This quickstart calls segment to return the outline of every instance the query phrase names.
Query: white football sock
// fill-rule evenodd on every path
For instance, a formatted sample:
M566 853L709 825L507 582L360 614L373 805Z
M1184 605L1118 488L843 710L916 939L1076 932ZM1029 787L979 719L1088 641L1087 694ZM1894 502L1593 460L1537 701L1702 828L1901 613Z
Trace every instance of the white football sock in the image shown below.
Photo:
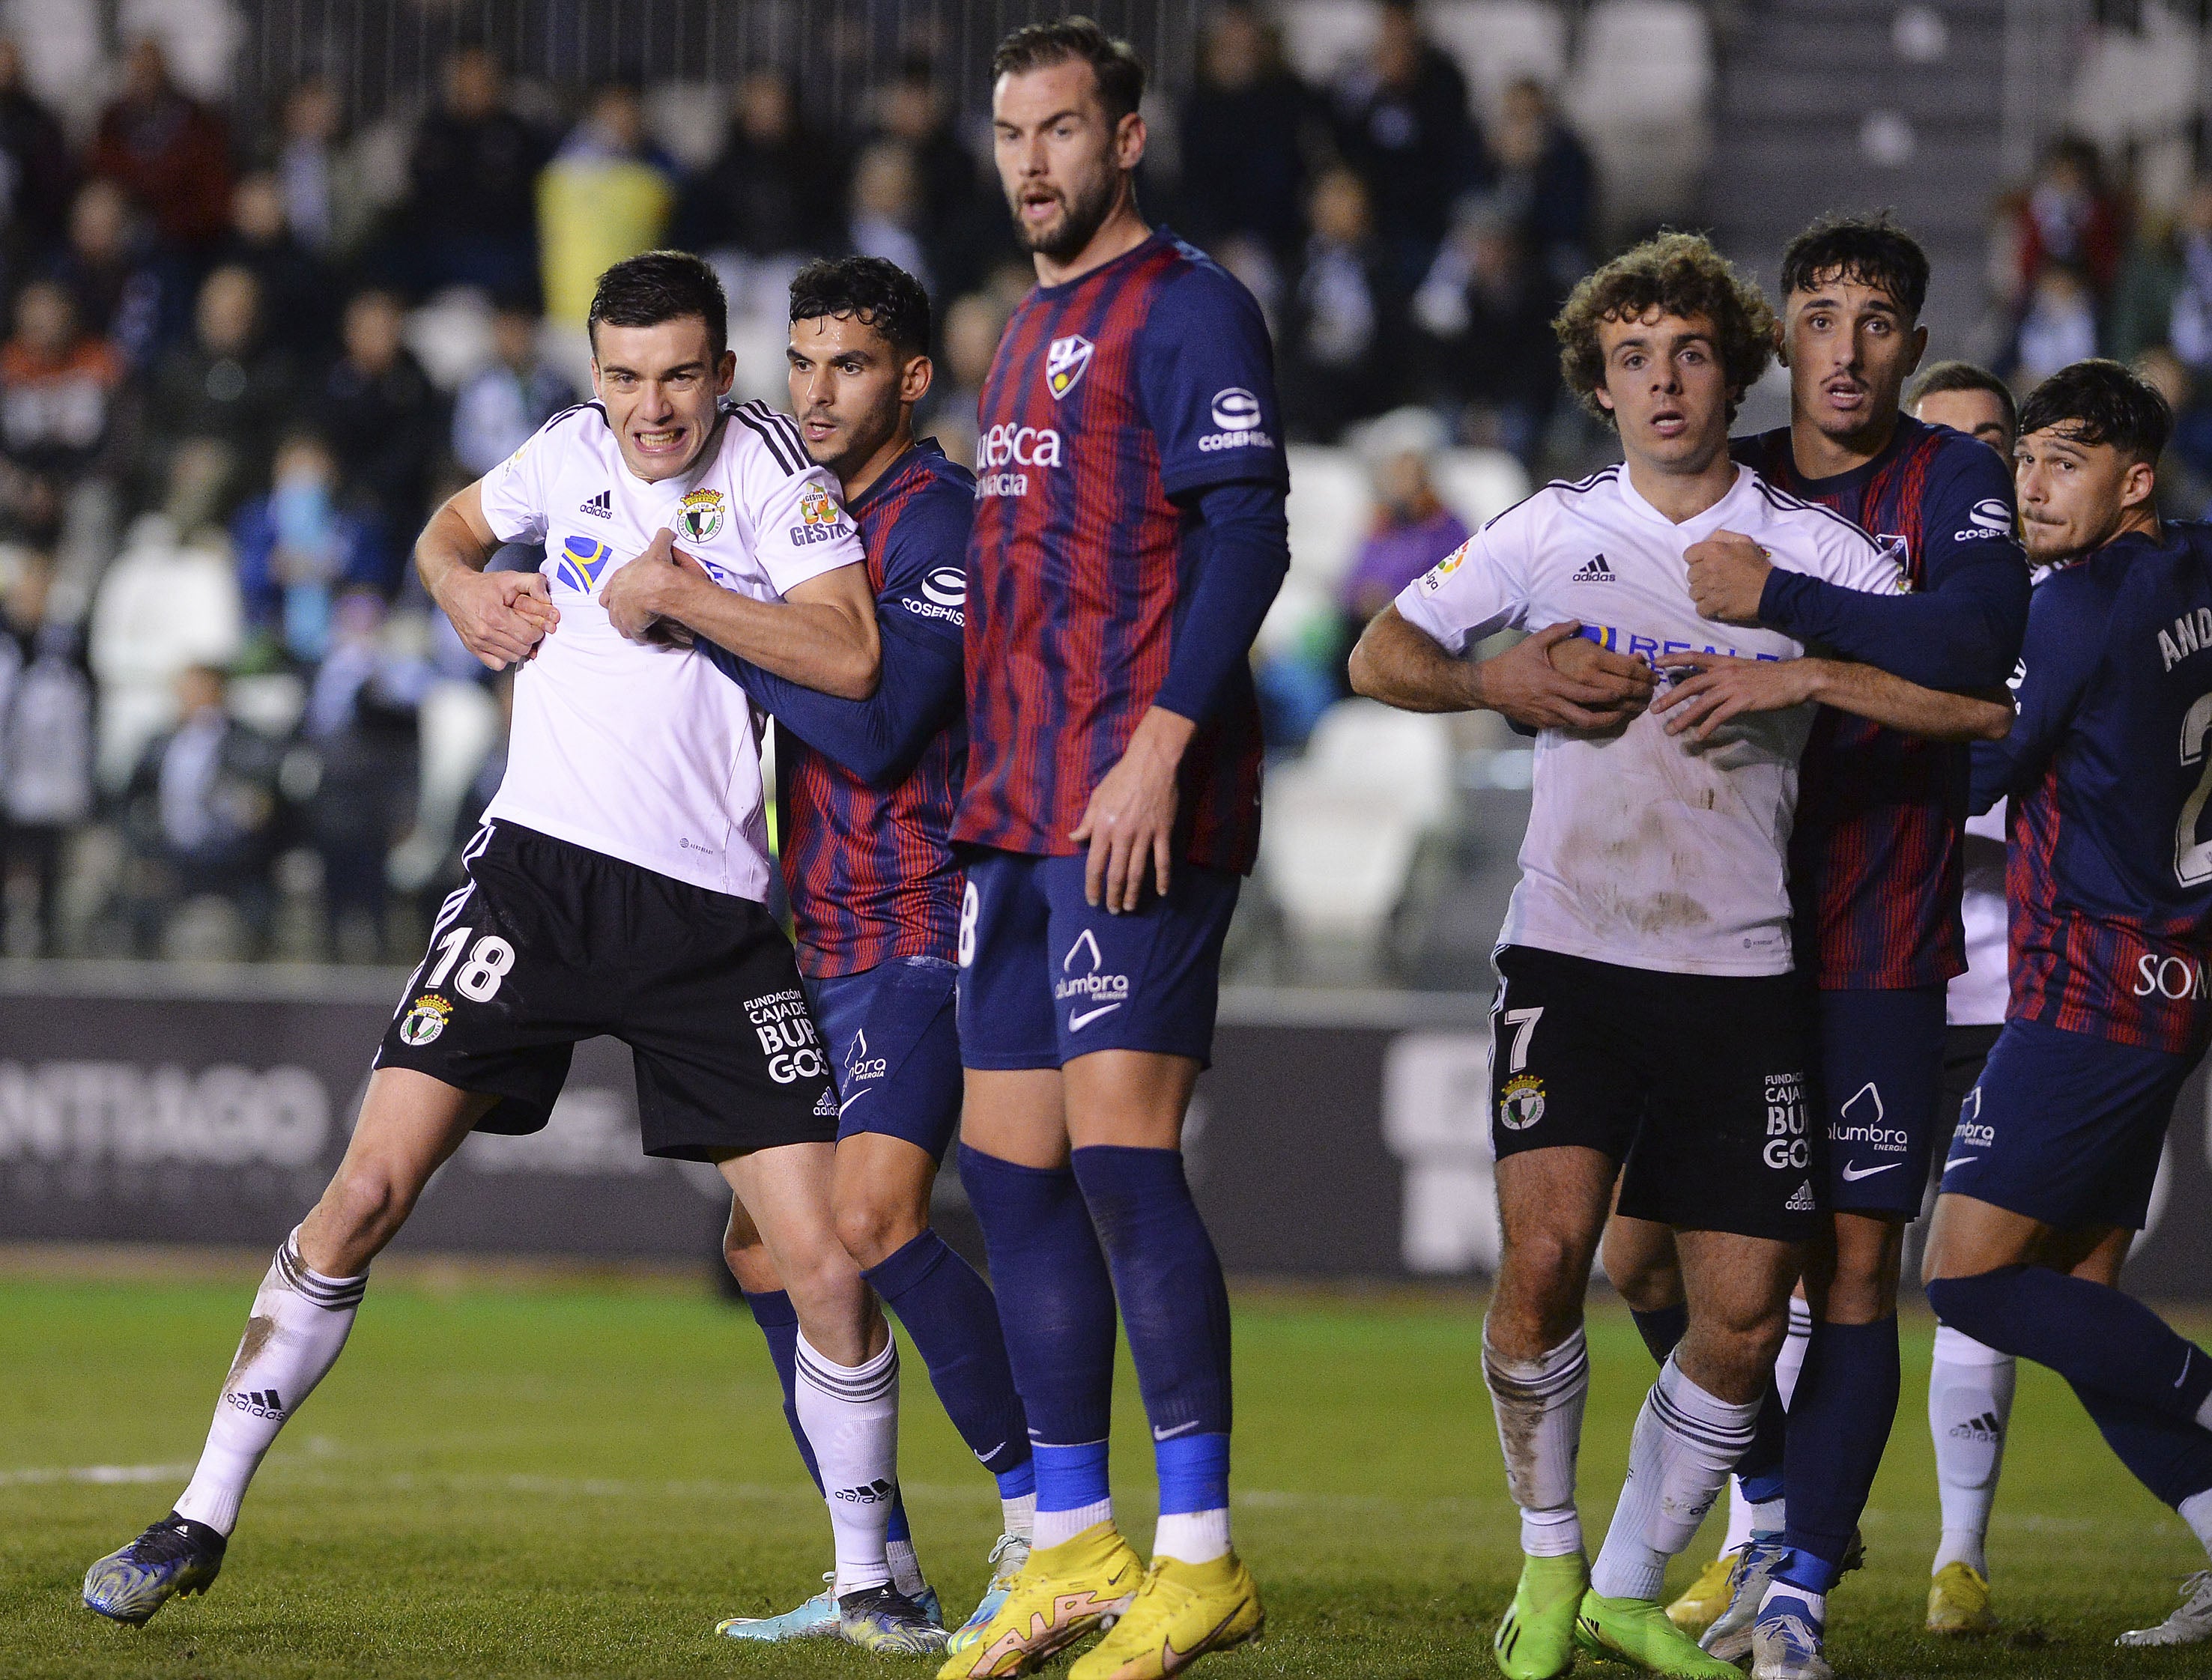
M1511 1360L1498 1353L1484 1333L1483 1361L1486 1380L1492 1397L1510 1496L1522 1510L1522 1549L1528 1556L1564 1556L1583 1550L1583 1540L1575 1505L1576 1465L1589 1376L1585 1333L1579 1325L1566 1340L1533 1360Z
M1060 1544L1099 1523L1114 1521L1114 1506L1110 1493L1105 1497L1084 1506L1063 1510L1034 1510L1033 1547L1041 1550Z
M1611 1525L1591 1573L1591 1589L1604 1597L1649 1600L1658 1598L1668 1561L1687 1546L1735 1464L1751 1441L1761 1401L1729 1404L1709 1393L1684 1374L1672 1355L1648 1394L1634 1428L1627 1474Z
M1986 1576L1984 1544L1999 1477L2016 1380L2016 1361L1947 1325L1938 1325L1929 1389L1928 1414L1935 1453L1942 1516L1942 1539L1930 1573L1960 1561Z
M1036 1495L1033 1492L1012 1499L1002 1499L1002 1532L1026 1539L1032 1538L1035 1531L1036 1515Z
M1208 1511L1160 1515L1157 1521L1153 1549L1154 1562L1166 1556L1189 1564L1208 1563L1227 1554L1231 1548L1229 1513L1225 1508L1218 1507Z
M1724 1553L1732 1552L1747 1543L1754 1527L1754 1513L1760 1510L1744 1496L1740 1481L1731 1476L1729 1485L1729 1514L1726 1535L1721 1550Z
M1777 1355L1774 1378L1777 1392L1785 1411L1789 1406L1807 1355L1814 1322L1808 1302L1795 1295L1790 1299L1785 1338Z
M802 1331L796 1341L796 1405L801 1427L814 1449L825 1489L837 1555L834 1591L838 1597L890 1582L886 1534L896 1483L898 1364L896 1340L890 1340L878 1355L857 1368L843 1368L829 1360L811 1346Z
M2209 1553L2212 1553L2212 1489L2206 1489L2183 1500L2175 1508Z
M309 1271L299 1257L296 1227L274 1259L254 1299L248 1324L222 1388L211 1427L191 1482L174 1507L179 1515L230 1533L250 1480L282 1428L335 1362L348 1337L368 1277L333 1278Z

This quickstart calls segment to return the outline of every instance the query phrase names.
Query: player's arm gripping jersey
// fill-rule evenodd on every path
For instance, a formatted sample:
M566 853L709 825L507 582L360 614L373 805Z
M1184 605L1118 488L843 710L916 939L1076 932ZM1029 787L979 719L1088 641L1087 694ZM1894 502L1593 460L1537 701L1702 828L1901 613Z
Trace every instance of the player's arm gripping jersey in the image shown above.
M1791 965L1784 852L1796 798L1796 766L1813 707L1733 719L1705 747L1666 733L1663 719L1649 712L1621 729L1588 735L1547 729L1537 737L1534 802L1502 942L1659 972L1751 975L1784 973ZM1770 629L1728 628L1699 617L1687 591L1686 549L1721 529L1743 533L1773 551L1777 563L1870 592L1899 587L1896 565L1879 546L1834 515L1778 494L1746 468L1717 506L1679 525L1654 510L1616 466L1577 484L1554 483L1496 519L1396 598L1400 615L1454 655L1502 628L1532 629L1577 619L1601 646L1634 655L1705 650L1757 659L1796 658L1802 646Z
M977 518L969 551L967 673L971 758L955 840L1032 855L1073 855L1071 834L1098 783L1120 759L1144 713L1156 703L1196 716L1198 727L1182 764L1177 852L1190 862L1246 871L1257 853L1261 733L1246 653L1288 560L1279 519L1287 480L1267 330L1255 301L1224 270L1163 230L1128 253L1063 286L1037 288L1023 303L1001 340L981 400Z
M806 461L794 426L754 407L728 410L718 434L689 472L650 484L629 474L602 409L589 403L556 416L479 482L485 519L501 541L544 543L544 567L562 622L517 676L507 775L485 814L707 889L758 900L767 892L769 867L753 718L748 700L697 651L649 646L623 638L597 598L609 577L668 528L720 586L763 601L866 556L824 472Z
M2162 541L2130 535L2049 579L2036 590L2023 661L2018 722L2006 741L1975 744L1973 798L1978 809L2013 796L2008 876L2013 992L2008 1016L2153 1049L2195 1053L2212 1033L2212 993L2203 968L2212 943L2212 846L2203 817L2212 780L2212 526L2176 523L2166 526Z
M777 771L783 865L803 970L817 979L857 973L896 957L930 956L951 962L955 952L961 876L948 834L966 760L962 626L965 548L974 508L973 476L925 440L895 464L849 509L860 531L877 597L883 661L878 692L863 702L831 697L773 676L708 644L708 655L779 720Z
M2014 534L2014 498L2008 464L1985 444L1932 427L1932 445L1922 461L1902 464L1900 476L1918 477L1921 584L1917 592L1893 597L1871 596L1778 567L1770 577L1760 603L1762 622L1803 642L1817 644L1926 687L1957 690L1990 688L2009 676L2027 621L2029 585L2025 558Z

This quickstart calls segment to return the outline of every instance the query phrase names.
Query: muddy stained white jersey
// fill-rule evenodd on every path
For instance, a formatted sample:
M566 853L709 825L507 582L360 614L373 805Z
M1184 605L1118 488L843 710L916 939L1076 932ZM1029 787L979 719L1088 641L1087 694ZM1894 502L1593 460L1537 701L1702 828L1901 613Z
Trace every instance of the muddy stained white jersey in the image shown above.
M544 543L545 574L561 622L517 673L507 773L485 813L696 885L759 901L770 880L756 719L745 693L696 651L642 645L622 637L597 597L613 572L643 551L664 526L724 587L757 599L773 599L813 577L866 558L829 473L808 461L794 424L757 403L726 408L719 434L685 475L653 483L636 478L625 465L603 409L594 402L558 415L481 482L484 517L501 541Z
M1797 763L1814 711L1808 706L1733 719L1702 747L1666 733L1664 716L1648 712L1620 730L1590 736L1547 729L1537 737L1532 810L1501 941L1652 971L1737 975L1781 973L1792 967L1785 858L1797 791ZM1579 622L1587 637L1623 654L1708 650L1758 659L1794 659L1805 650L1787 635L1702 619L1688 592L1686 549L1719 531L1747 535L1769 551L1773 564L1860 590L1897 593L1905 587L1898 563L1874 538L1832 512L1785 496L1746 467L1715 506L1679 525L1651 506L1618 465L1577 483L1555 482L1498 518L1396 598L1400 615L1455 655L1494 631Z

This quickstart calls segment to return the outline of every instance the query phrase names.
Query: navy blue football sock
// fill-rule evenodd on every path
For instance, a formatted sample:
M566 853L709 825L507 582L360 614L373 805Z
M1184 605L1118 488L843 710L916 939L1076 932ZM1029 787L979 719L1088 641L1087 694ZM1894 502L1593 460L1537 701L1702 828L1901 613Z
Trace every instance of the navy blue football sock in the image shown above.
M2044 1364L2080 1390L2094 1390L2191 1425L2212 1392L2212 1357L2172 1330L2148 1307L2113 1288L2042 1267L2013 1265L1969 1277L1941 1280L1927 1286L1928 1299L1942 1321L1996 1349Z
M1744 1498L1753 1505L1765 1504L1784 1495L1786 1483L1787 1415L1776 1386L1770 1381L1756 1422L1752 1445L1739 1461L1735 1471Z
M2171 1507L2212 1487L2212 1432L2193 1422L2179 1422L2139 1403L2076 1384L2073 1389L2114 1453L2153 1495Z
M1073 1150L1071 1161L1111 1271L1149 1422L1157 1440L1189 1434L1227 1434L1231 1428L1231 1318L1220 1263L1188 1189L1181 1152L1174 1149L1094 1146Z
M1784 1543L1796 1555L1778 1575L1808 1591L1826 1593L1839 1573L1889 1438L1899 1400L1901 1379L1897 1319L1893 1314L1863 1325L1816 1322L1788 1413L1785 1455L1786 1519Z
M786 1422L808 1474L819 1491L825 1490L813 1451L799 1419L796 1403L796 1344L799 1334L798 1314L786 1291L744 1292L744 1299L766 1342L781 1384Z
M1113 1286L1085 1201L1072 1170L1029 1168L962 1144L959 1157L961 1179L981 1224L1011 1369L1033 1446L1039 1513L1079 1511L1106 1498L1107 1455L1116 1327Z
M983 1279L933 1230L926 1229L862 1275L899 1319L923 1358L946 1414L984 1467L1001 1477L1027 1465L1031 1455L1024 1415L1010 1368L995 1300Z
M1677 1304L1648 1311L1632 1310L1632 1319L1653 1359L1662 1365L1686 1333L1689 1319L1686 1303Z

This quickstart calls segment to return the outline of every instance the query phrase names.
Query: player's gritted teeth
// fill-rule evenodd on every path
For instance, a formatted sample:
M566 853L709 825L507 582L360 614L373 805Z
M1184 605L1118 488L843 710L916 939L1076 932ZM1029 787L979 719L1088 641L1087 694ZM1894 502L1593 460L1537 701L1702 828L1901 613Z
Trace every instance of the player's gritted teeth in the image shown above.
M641 454L656 458L682 453L688 439L689 428L679 425L652 429L632 428L631 436L633 443Z

